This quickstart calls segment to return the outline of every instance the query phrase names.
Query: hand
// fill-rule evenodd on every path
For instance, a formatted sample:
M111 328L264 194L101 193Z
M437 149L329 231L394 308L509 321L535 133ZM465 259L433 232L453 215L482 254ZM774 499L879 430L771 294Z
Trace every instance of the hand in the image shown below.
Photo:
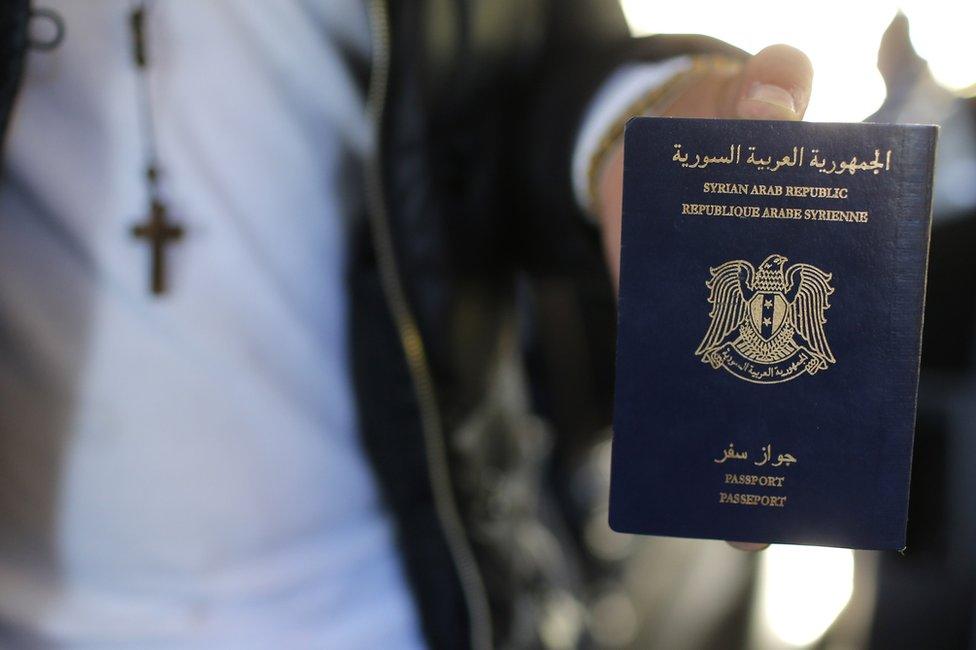
M731 118L800 120L805 112L811 92L813 72L809 59L800 51L786 45L774 45L763 50L745 62L739 71L715 71L685 92L668 109L663 115L674 117ZM611 153L599 179L597 203L606 257L615 287L618 283L621 228L623 168L623 147L621 142ZM758 551L766 548L766 544L739 542L728 542L732 546L743 551Z
M768 119L798 120L802 118L810 97L813 73L809 59L797 49L784 45L769 46L746 61L740 70L715 71L687 90L664 112L664 116L677 117ZM620 244L623 165L623 147L621 142L608 156L607 162L597 182L597 203L606 258L616 287L618 281Z

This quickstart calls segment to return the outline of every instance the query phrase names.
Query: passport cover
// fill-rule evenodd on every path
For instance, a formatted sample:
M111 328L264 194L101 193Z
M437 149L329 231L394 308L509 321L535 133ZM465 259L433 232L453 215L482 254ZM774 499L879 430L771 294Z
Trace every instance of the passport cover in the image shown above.
M626 128L621 266L610 506L610 527L619 532L688 537L878 549L904 549L931 207L931 190L937 126L852 124L658 118L634 118Z

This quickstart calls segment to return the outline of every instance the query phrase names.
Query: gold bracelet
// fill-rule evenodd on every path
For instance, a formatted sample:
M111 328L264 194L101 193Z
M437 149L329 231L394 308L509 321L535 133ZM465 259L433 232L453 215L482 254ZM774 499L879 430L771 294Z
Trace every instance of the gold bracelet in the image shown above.
M608 155L622 138L627 122L634 116L658 115L664 112L695 82L708 73L716 71L736 71L741 68L741 62L724 56L704 55L693 57L691 67L670 77L667 81L653 88L628 106L604 133L590 159L587 171L588 191L588 202L592 214L597 214L598 184L601 173L607 161Z

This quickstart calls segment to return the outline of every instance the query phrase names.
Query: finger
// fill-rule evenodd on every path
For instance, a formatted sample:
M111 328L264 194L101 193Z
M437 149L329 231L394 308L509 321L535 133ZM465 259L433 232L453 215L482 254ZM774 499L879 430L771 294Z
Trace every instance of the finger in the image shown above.
M608 156L608 161L599 182L599 212L601 223L602 241L613 284L615 291L619 286L619 264L621 241L622 198L623 180L623 146L620 142Z
M733 542L726 542L732 547L742 551L753 552L761 551L767 548L770 544L761 543Z
M737 84L730 84L727 100L730 116L752 119L773 119L796 120L801 119L809 101L812 86L813 72L811 62L803 52L786 45L773 45L762 50L745 63Z

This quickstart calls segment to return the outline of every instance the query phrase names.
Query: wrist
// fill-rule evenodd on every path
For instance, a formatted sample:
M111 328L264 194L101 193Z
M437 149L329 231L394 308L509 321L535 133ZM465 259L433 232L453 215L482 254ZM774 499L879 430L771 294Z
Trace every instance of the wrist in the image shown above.
M719 106L724 102L723 97L735 93L737 89L732 86L742 68L739 61L719 56L699 56L690 59L690 66L672 75L665 81L646 91L622 110L604 130L589 159L587 170L587 188L586 205L592 214L598 214L607 168L614 160L622 161L621 151L626 123L632 118L638 116L659 116L680 115L688 117L714 117L706 111L702 112L701 107Z

